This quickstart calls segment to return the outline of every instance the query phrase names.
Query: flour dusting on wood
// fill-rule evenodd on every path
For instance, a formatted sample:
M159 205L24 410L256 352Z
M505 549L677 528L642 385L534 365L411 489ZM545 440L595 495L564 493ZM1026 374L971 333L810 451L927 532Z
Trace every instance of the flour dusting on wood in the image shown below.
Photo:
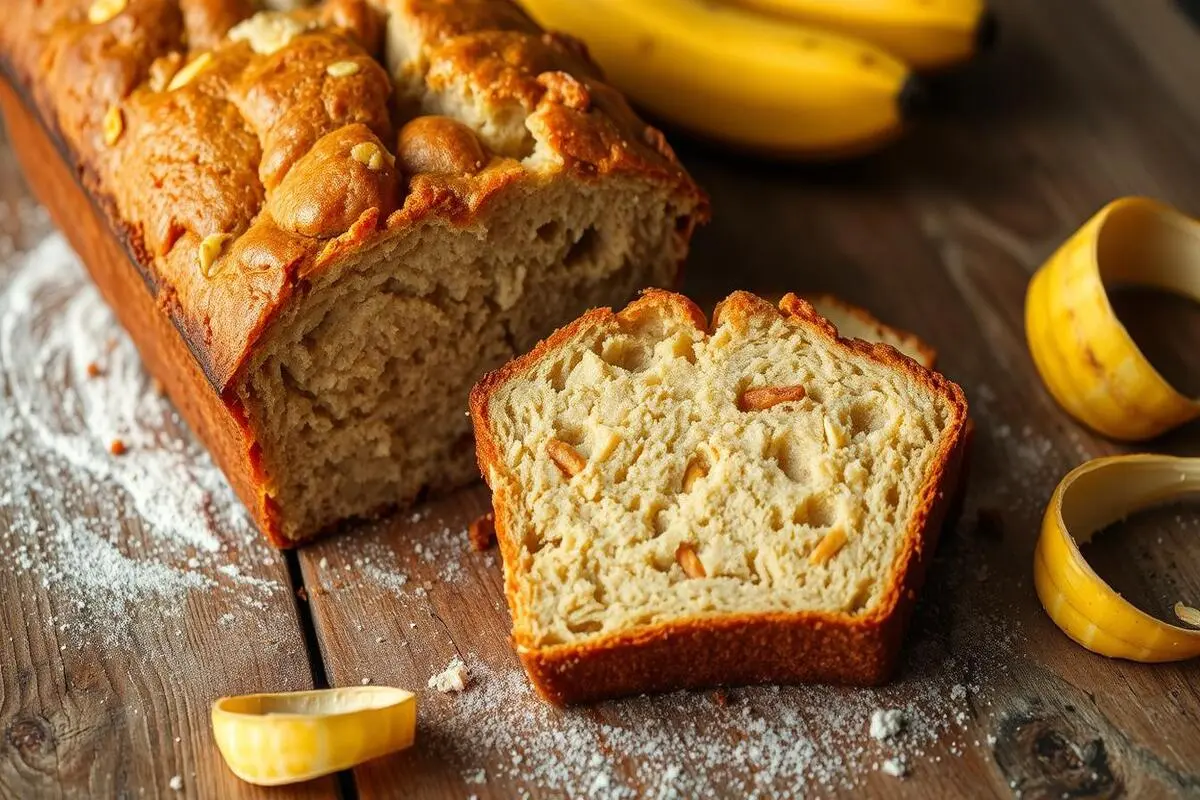
M0 536L0 568L28 575L70 601L74 616L60 625L82 637L108 643L122 638L123 628L139 618L159 620L179 614L190 591L225 591L251 613L266 609L265 599L284 589L279 583L254 576L253 564L269 563L276 557L261 539L221 474L144 371L136 351L60 234L52 234L26 253L17 255L10 243L0 261L0 446L6 455L0 462L0 512L8 522ZM112 442L123 443L121 455L113 454Z

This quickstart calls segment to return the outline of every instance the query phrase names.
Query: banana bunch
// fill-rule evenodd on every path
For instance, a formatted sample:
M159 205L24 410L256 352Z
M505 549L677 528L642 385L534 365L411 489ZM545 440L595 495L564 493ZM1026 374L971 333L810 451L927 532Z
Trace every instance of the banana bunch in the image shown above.
M563 31L582 39L615 85L651 112L705 137L757 151L796 157L828 158L865 152L897 136L921 91L912 69L938 68L968 58L992 28L981 0L617 0L519 0L542 26Z

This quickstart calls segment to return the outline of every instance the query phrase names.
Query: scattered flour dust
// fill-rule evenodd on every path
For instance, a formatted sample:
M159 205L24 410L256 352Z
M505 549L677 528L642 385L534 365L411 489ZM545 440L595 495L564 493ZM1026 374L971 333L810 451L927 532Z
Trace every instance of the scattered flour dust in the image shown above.
M501 792L515 786L569 797L638 798L760 798L818 796L859 787L875 771L902 778L913 763L925 761L918 769L947 769L954 765L932 763L948 742L951 756L960 756L967 746L968 702L947 703L944 683L965 666L952 658L938 667L941 676L915 675L878 690L821 686L732 688L723 692L682 692L608 702L589 708L559 709L540 701L516 663L467 658L472 680L462 694L438 695L431 688L419 705L422 746L454 765L470 784L483 776ZM873 711L890 706L902 712L905 727L883 742L869 736ZM975 684L972 701L985 704L986 688ZM940 659L940 654L916 654L918 661Z
M60 626L108 644L120 639L141 610L153 608L154 621L181 613L187 593L224 591L252 612L266 609L265 599L286 588L255 576L255 566L273 558L220 473L143 371L137 352L89 280L64 238L55 232L21 255L10 245L0 252L0 453L0 514L11 523L0 533L0 568L33 578L72 606L72 620L58 619ZM118 438L126 446L123 455L113 455L109 445Z

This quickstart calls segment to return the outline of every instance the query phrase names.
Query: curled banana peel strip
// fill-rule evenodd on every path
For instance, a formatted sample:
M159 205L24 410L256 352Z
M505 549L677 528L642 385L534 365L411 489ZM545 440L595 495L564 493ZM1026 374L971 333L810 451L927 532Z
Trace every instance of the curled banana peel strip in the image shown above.
M1035 274L1027 291L1025 316L1027 339L1036 366L1052 396L1073 417L1098 432L1113 439L1132 441L1150 439L1200 416L1200 401L1179 394L1147 360L1111 307L1105 285L1142 285L1170 291L1200 300L1200 223L1165 205L1143 198L1122 198L1106 206L1067 241Z
M415 738L416 698L412 693L392 687L362 686L276 694L257 694L222 698L213 703L211 715L216 743L229 768L243 781L266 786L288 784L326 775L411 746Z
M1046 511L1034 559L1035 587L1042 605L1061 630L1084 647L1101 655L1143 662L1161 662L1187 659L1200 655L1200 632L1165 623L1137 609L1109 586L1088 564L1078 548L1103 527L1137 510L1186 494L1200 492L1200 459L1150 455L1131 455L1095 459L1073 470L1059 484Z

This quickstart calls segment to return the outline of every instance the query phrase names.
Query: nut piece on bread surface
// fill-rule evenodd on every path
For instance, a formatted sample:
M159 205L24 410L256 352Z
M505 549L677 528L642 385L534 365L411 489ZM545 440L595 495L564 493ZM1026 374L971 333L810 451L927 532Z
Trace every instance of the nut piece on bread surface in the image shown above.
M641 692L753 683L814 681L875 685L889 678L907 621L958 482L967 438L967 405L960 387L882 344L844 338L805 301L788 294L777 307L749 293L735 293L719 305L710 324L690 299L653 289L621 311L594 309L478 383L470 398L480 467L491 488L516 648L538 691L553 702L571 703ZM588 468L567 481L547 446L567 440ZM752 388L802 387L778 402L742 403ZM590 457L597 442L614 432L620 442L602 462ZM834 445L825 434L828 421L841 433Z
M462 413L473 381L590 307L625 302L641 287L673 285L694 227L708 217L707 201L658 132L640 120L571 38L544 33L510 0L337 0L261 8L249 0L98 3L87 25L86 3L15 0L0 31L0 60L17 81L136 261L125 276L97 273L97 281L133 281L170 323L191 357L157 374L272 542L287 547L339 524L410 502L425 490L444 491L476 479L468 420ZM160 350L167 326L150 329L116 308L141 350ZM115 135L114 108L121 110L121 135Z

